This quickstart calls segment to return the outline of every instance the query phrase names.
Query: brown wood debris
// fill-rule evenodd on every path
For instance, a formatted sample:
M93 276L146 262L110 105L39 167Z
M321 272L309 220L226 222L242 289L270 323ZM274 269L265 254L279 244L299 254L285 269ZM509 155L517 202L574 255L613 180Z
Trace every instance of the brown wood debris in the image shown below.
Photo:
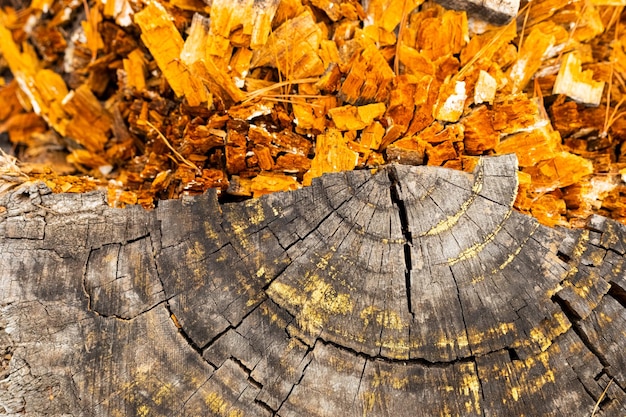
M605 2L541 0L523 5L514 20L515 2L485 2L478 10L473 2L440 2L456 10L420 0L372 0L368 2L328 0L244 0L240 2L185 0L34 1L28 6L16 0L0 10L0 133L28 176L44 179L54 191L83 191L106 185L111 205L140 204L150 208L158 200L219 188L223 196L251 196L299 188L326 172L370 168L390 162L436 165L471 171L480 155L517 153L520 169L517 208L533 214L547 224L579 225L593 212L626 221L626 122L622 108L626 98L626 37L622 8Z

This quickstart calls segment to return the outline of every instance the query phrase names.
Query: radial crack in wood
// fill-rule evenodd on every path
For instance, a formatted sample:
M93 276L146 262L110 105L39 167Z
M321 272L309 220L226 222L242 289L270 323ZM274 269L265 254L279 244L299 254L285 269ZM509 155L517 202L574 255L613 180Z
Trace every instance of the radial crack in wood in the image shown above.
M622 416L626 411L626 280L625 276L626 227L596 215L583 230L542 227L536 220L512 210L517 188L516 159L512 156L479 159L473 174L432 167L387 166L378 170L337 173L313 179L312 186L235 203L220 203L214 190L202 196L160 202L156 210L108 208L102 193L53 194L42 183L27 183L0 197L0 340L0 410L8 415L135 416L207 415L224 416L403 416L416 415L498 416L591 415L597 405L604 416Z

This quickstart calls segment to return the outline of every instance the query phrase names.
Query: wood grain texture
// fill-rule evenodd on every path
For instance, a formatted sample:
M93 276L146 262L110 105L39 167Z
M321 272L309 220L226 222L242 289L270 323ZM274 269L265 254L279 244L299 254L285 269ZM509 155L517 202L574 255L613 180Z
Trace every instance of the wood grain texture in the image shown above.
M53 194L40 183L21 188L1 198L0 243L0 414L34 416L501 416L589 416L599 401L598 416L623 416L626 412L626 280L625 275L626 227L595 215L584 230L550 229L511 209L517 189L516 160L511 156L481 159L472 174L438 168L391 165L376 172L358 171L322 176L305 189L222 205L214 192L198 197L160 202L157 210L109 209L100 193L76 195Z

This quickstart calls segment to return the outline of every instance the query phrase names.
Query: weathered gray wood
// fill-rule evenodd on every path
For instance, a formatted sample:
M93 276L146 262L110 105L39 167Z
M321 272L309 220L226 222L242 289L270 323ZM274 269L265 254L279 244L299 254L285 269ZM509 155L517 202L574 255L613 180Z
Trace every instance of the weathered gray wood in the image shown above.
M496 24L501 25L507 23L517 16L520 5L520 0L435 0L444 7L462 11L466 11L471 16Z
M507 156L482 159L473 174L428 167L388 166L375 173L364 171L324 176L307 188L238 203L220 204L214 191L200 197L161 202L156 210L107 208L102 194L54 195L41 184L28 185L0 198L0 318L0 414L35 416L430 416L439 415L478 416L589 416L599 400L598 416L623 416L626 412L626 227L595 215L585 230L550 229L512 210L517 184L515 158Z

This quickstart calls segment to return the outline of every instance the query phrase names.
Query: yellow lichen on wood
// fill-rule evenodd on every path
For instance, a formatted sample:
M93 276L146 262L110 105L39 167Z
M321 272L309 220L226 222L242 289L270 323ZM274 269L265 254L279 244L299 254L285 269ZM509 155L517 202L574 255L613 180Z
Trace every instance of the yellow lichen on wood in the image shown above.
M269 286L267 293L273 300L281 300L281 305L283 303L292 308L296 308L298 312L296 319L301 329L310 335L318 333L328 322L332 316L346 315L351 312L354 308L355 303L349 293L343 293L339 292L331 285L318 276L312 275L307 278L303 288L297 289L287 284L276 281Z
M181 60L181 54L184 44L182 37L174 25L168 12L158 1L151 1L143 10L135 15L135 22L140 28L142 33L141 38L153 56L168 83L176 95L185 98L191 106L197 106L208 101L208 93L201 80L193 76L189 69Z

